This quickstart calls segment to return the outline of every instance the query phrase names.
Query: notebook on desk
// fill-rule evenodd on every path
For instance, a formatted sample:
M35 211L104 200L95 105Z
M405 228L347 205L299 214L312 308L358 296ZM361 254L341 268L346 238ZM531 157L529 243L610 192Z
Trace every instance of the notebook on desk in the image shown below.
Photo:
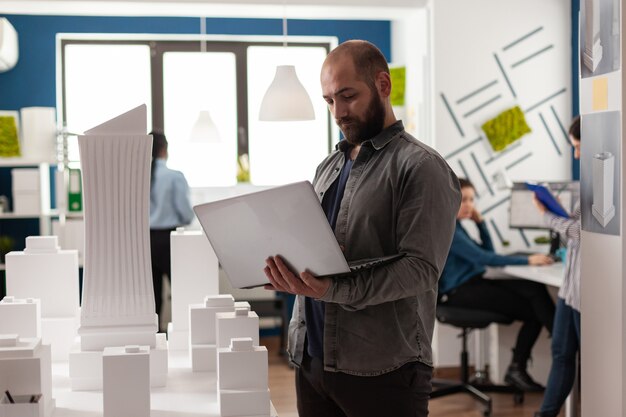
M390 256L347 263L311 184L305 181L218 201L195 206L194 210L221 264L234 288L250 288L270 284L263 271L266 259L271 256L280 255L294 272L308 271L316 276L348 277L359 271L389 263L401 258L404 254L395 254Z

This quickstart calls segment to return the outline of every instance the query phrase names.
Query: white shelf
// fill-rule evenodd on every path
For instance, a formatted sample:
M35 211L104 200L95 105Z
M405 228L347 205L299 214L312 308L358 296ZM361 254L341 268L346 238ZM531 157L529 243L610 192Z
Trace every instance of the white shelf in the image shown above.
M58 163L56 160L44 161L37 159L23 158L19 157L15 158L6 158L0 157L0 167L20 167L33 166L37 166L41 164L47 164L54 165Z
M43 213L18 213L10 212L0 213L0 219L37 219L43 217L49 217L58 216L59 214L58 210L50 210L49 212Z

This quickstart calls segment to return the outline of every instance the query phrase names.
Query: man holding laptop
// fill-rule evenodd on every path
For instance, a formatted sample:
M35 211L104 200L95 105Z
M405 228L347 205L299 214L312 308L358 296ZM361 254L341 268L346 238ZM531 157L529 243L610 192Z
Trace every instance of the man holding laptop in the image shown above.
M269 257L264 271L271 284L265 288L298 294L290 327L289 348L290 359L297 365L296 383L299 416L427 416L432 374L432 334L434 325L438 279L445 263L454 230L460 199L459 182L451 169L437 153L405 132L402 122L395 119L390 102L391 80L385 58L375 46L365 41L349 41L340 45L327 56L322 69L321 80L324 99L346 139L318 167L313 185L337 239L348 261L404 254L394 262L357 272L350 277L318 278L305 271L291 271L279 256Z

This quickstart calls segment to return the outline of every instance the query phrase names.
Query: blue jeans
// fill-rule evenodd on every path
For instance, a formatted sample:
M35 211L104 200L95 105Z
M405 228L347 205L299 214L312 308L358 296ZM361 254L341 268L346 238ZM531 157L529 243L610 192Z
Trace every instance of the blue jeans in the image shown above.
M580 348L580 313L564 303L564 299L558 298L556 309L552 338L552 364L544 396L543 402L540 409L541 412L550 415L552 414L557 415L573 387L576 370L576 355Z

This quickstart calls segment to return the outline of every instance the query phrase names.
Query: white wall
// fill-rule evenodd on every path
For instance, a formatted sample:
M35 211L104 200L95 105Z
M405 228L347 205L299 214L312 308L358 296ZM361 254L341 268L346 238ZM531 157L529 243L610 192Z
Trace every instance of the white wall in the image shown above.
M581 354L582 394L581 403L583 416L626 417L626 332L624 331L626 324L626 286L624 282L626 247L624 240L624 229L621 225L617 237L583 230L581 244ZM585 121L602 115L603 111L620 111L621 134L616 138L619 144L622 162L626 156L626 149L623 145L625 120L624 115L624 100L623 87L626 83L623 70L619 70L613 73L582 79L580 92L581 122L585 132ZM594 109L593 100L594 81L606 77L608 94L607 107ZM616 176L621 194L621 208L626 204L625 174L617 159ZM621 56L626 53L623 23L620 22ZM592 172L585 164L581 164L581 179L592 177ZM618 220L622 226L624 221L623 211L616 202L617 211L613 220ZM587 218L594 222L590 207L583 204L583 219ZM610 54L610 45L602 38L604 50ZM625 14L623 1L621 5L621 21L623 22ZM601 28L606 24L601 12ZM583 142L588 140L583 133Z
M432 142L459 176L468 176L476 186L480 197L477 204L484 211L497 251L532 250L546 251L545 247L535 247L533 238L543 233L526 231L523 237L519 230L508 229L508 191L495 189L492 177L497 170L504 170L513 181L529 180L571 180L571 152L566 133L571 117L571 91L570 0L513 0L503 1L481 0L437 0L431 2L433 47L432 51L434 127ZM480 124L513 105L520 105L533 132L524 137L520 145L494 159L485 139L480 139ZM442 367L458 364L458 343L455 330L440 325L435 339L436 363ZM510 242L511 246L503 248L494 224L502 237ZM548 370L539 370L535 377L544 381ZM458 101L490 83L494 84L462 101ZM545 49L534 57L520 63L523 59ZM446 107L442 95L447 99L451 110ZM457 128L451 112L459 123ZM548 341L543 341L543 352ZM503 335L502 339L509 340L509 336Z
M391 53L394 65L406 66L406 83L405 106L400 109L393 108L397 117L402 119L406 130L420 140L432 146L432 137L430 133L431 127L430 103L430 85L427 81L430 75L428 67L424 65L429 55L429 10L424 8L408 11L392 21L391 29Z

